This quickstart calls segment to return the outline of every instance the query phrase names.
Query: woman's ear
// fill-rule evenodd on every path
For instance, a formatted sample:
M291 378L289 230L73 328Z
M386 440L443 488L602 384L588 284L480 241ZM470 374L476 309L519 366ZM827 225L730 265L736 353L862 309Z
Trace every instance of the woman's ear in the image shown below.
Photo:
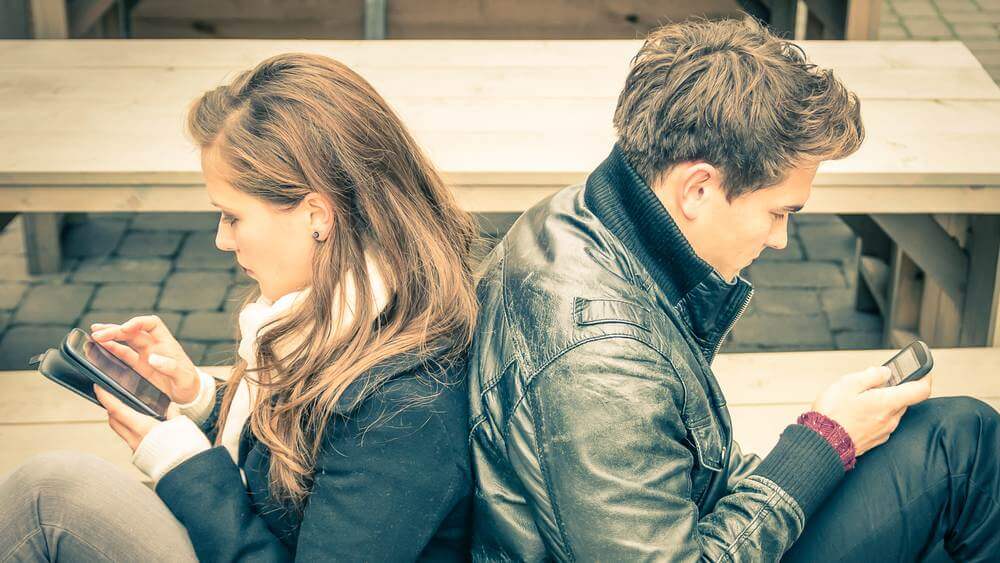
M307 213L308 227L310 231L307 236L314 237L319 243L328 239L333 228L334 216L333 205L328 199L317 193L313 192L306 195L301 202L301 208Z

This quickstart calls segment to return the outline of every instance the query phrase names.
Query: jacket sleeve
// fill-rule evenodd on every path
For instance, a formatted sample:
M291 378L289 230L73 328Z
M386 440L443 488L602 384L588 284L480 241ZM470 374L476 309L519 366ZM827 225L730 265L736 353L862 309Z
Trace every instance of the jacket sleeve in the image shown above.
M470 493L464 433L465 418L453 412L440 412L434 402L411 406L357 432L353 422L341 422L344 427L332 433L316 465L311 491L298 533L294 559L305 561L352 561L357 560L388 561L416 559L449 512ZM200 561L288 561L294 556L255 511L237 468L224 448L217 446L189 460L167 473L157 486L157 493L188 530ZM386 413L386 405L375 403L366 407Z
M726 468L726 473L728 486L727 490L732 491L747 477L757 468L761 461L760 457L753 453L743 453L739 444L733 440L731 449Z
M683 383L663 356L651 347L632 338L610 337L586 342L563 354L536 376L523 400L529 416L512 416L507 450L534 500L535 520L551 554L561 560L668 560L673 561L716 560L758 561L784 552L799 535L810 512L844 475L839 460L826 441L807 428L794 424L787 429L772 453L717 503L711 513L701 514L693 499L691 474L695 461L688 445L688 432L681 415L684 394ZM510 445L535 443L536 450Z

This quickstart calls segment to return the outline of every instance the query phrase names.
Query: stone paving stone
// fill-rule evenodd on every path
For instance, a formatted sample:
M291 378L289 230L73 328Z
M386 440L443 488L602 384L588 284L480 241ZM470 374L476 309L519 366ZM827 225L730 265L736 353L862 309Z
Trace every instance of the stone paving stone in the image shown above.
M892 41L909 39L908 32L897 22L891 22L887 23L881 23L879 28L878 39Z
M108 284L99 288L90 307L94 309L114 310L143 309L153 310L161 288L154 284Z
M759 346L765 348L801 349L805 348L818 349L831 349L833 345L833 336L827 325L825 317L821 315L800 315L796 316L755 314L743 318L735 326L732 333L733 342L742 345Z
M233 284L228 290L224 302L223 309L226 311L237 311L253 288L252 284Z
M936 0L935 3L939 11L946 16L952 13L972 13L979 12L980 8L970 0Z
M0 309L15 309L18 305L30 286L25 283L0 283Z
M14 316L14 322L18 324L49 324L70 325L78 319L86 308L94 292L94 286L77 284L44 284L31 287Z
M799 236L807 259L811 261L836 261L841 263L847 270L856 268L860 253L860 240L844 223L837 225L807 225L800 228Z
M846 287L847 283L841 270L836 264L823 262L772 262L756 262L750 269L754 284L760 287L806 288Z
M191 340L233 340L235 336L237 321L235 312L198 311L186 315L180 327L179 337Z
M834 334L834 338L836 349L841 350L880 349L885 347L882 343L882 335L881 331L876 332L872 331L846 331Z
M955 37L953 32L946 23L936 17L923 17L905 18L901 21L913 39L946 39Z
M134 317L154 314L161 318L165 326L175 335L181 322L182 315L179 313L164 311L151 311L147 309L140 309L136 310L92 310L87 312L77 323L78 328L89 331L91 324L97 323L120 324Z
M24 255L24 250L23 230L21 216L17 216L8 223L0 233L0 254L19 255Z
M765 261L801 261L804 257L801 243L797 237L789 236L786 248L779 250L768 248L761 254L758 260Z
M891 3L894 11L894 12L902 16L931 16L939 14L937 8L928 0L898 0Z
M843 289L824 289L819 292L819 298L823 311L829 313L845 310L855 310L856 302L856 288L845 288Z
M203 365L203 358L208 346L206 343L181 340L179 342L184 350L195 365Z
M952 26L957 36L961 39L972 39L995 38L1000 37L995 26L988 23L954 23Z
M883 326L883 321L880 315L842 309L842 310L827 313L830 329L835 332L849 330L881 331Z
M106 283L123 282L159 282L166 278L171 268L171 261L160 258L148 258L144 259L128 258L106 258L86 260L81 262L72 276L73 281Z
M23 255L6 255L0 254L0 281L16 281L50 283L60 283L65 281L70 277L70 273L76 268L79 263L77 259L64 259L60 271L52 274L33 275L28 272L27 261Z
M197 231L214 230L218 227L219 214L210 212L178 212L176 213L143 213L136 217L132 225L132 229L146 231Z
M228 342L219 342L209 345L205 353L202 361L203 365L215 366L224 365L231 365L234 363L236 351L236 344L233 340Z
M215 232L196 232L189 235L185 241L182 249L175 263L176 267L181 270L231 270L235 264L234 254L230 252L225 252L218 250L215 244Z
M218 310L221 306L226 293L232 279L232 274L228 272L176 272L167 279L157 307L166 310L186 311L205 310Z
M131 257L166 257L173 256L177 251L183 237L183 233L165 231L161 232L130 231L125 236L118 248L116 254L120 256Z
M976 23L987 24L995 24L1000 23L1000 11L994 12L970 12L943 14L943 20L953 24L966 23L972 24ZM981 38L973 38L972 41L981 41Z
M7 329L0 340L0 370L27 370L32 369L28 364L28 360L31 356L42 353L48 349L58 347L71 328L70 326L47 325L32 326L28 325L16 325Z
M65 257L74 258L101 257L111 254L119 244L125 233L128 225L127 221L103 218L96 218L83 223L67 226L63 231L61 238L62 252Z
M788 315L817 314L821 312L820 303L815 290L805 289L768 289L756 291L751 301L750 309L756 314Z

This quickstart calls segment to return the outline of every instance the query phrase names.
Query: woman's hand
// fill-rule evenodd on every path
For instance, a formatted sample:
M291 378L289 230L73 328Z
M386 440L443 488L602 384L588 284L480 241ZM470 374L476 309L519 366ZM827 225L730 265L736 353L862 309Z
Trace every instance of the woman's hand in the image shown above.
M94 385L94 390L98 399L107 411L109 425L128 445L134 452L147 434L160 422L149 416L139 413L99 386Z
M95 323L91 326L92 338L169 396L175 403L188 403L196 398L200 385L198 373L193 363L159 317L150 315L133 318L120 325Z

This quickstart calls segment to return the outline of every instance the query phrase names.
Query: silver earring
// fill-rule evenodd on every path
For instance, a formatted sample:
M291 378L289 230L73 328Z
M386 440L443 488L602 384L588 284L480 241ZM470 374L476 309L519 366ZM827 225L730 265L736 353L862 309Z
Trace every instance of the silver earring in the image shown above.
M312 234L313 238L318 242L319 242L320 233L318 231L314 231Z

